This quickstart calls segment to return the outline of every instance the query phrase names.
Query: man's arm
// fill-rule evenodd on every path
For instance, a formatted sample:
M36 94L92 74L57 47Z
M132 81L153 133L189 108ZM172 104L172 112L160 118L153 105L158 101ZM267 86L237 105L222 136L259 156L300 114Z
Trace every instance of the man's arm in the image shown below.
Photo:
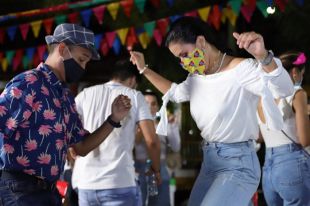
M86 137L81 141L72 146L77 155L82 156L84 156L94 149L99 145L107 138L114 128L113 125L106 120L98 129L91 134ZM130 99L126 96L122 95L119 95L114 101L112 105L112 113L109 119L116 123L120 122L128 113L131 107Z

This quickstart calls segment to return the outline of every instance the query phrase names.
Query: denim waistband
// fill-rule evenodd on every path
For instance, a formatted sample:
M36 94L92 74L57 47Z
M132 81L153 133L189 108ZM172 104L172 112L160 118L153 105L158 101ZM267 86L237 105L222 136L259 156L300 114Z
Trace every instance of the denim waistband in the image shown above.
M267 148L266 149L266 155L267 153L269 154L273 154L284 153L297 151L301 150L301 146L297 144L291 143L292 144L287 144L275 147Z
M254 140L250 139L251 140L240 142L227 143L219 142L209 142L203 141L203 143L202 143L204 146L216 148L221 147L227 147L225 146L232 147L236 147L234 146L238 147L243 146L250 147L254 147Z

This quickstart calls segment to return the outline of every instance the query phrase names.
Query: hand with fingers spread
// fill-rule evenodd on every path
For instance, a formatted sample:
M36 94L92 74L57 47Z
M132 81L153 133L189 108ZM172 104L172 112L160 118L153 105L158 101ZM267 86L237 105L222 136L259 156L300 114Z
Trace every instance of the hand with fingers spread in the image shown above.
M266 57L268 53L265 47L263 38L260 34L253 32L248 32L240 33L234 32L233 35L237 42L236 42L240 49L244 49L258 60L262 60L262 59L266 58Z
M128 113L131 108L131 102L128 96L123 95L119 95L119 96L115 98L114 102L112 104L112 110L111 119L115 122L120 122Z
M138 70L141 71L143 70L145 66L145 62L144 55L142 53L135 51L130 51L130 56L131 54L130 60L133 64L137 66Z

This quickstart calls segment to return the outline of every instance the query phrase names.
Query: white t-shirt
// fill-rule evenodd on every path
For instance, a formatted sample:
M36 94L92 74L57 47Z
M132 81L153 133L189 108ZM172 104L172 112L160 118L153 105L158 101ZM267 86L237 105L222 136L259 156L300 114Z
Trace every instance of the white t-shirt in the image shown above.
M295 87L294 90L295 90L294 94L288 97L280 99L278 106L280 110L283 117L284 123L283 131L292 139L294 140L294 142L299 143L299 141L297 135L296 121L295 114L292 107L293 99L297 91L301 90L303 88L299 87ZM285 135L282 131L276 130L269 130L263 122L258 117L259 121L260 129L265 143L267 148L281 146L281 145L290 144L292 143L292 141L287 137Z
M72 184L80 189L106 189L121 188L135 186L135 174L133 158L133 150L135 138L136 124L142 120L152 120L149 108L142 93L124 86L118 83L111 81L105 84L91 87L83 90L75 99L77 108L83 122L84 128L91 132L95 131L107 118L111 113L111 106L114 99L120 94L127 95L131 100L132 107L129 113L121 122L122 128L115 128L107 138L96 148L86 156L77 158L74 167L72 178Z
M190 111L192 116L201 132L201 136L208 142L223 142L228 143L246 141L250 139L257 139L258 135L258 124L256 116L257 105L260 96L262 97L263 109L267 123L269 128L282 128L283 124L283 120L279 110L273 98L290 96L293 92L293 85L288 74L282 66L280 60L275 58L277 69L269 73L264 72L261 66L256 60L250 59L245 59L234 68L226 71L210 75L189 75L185 81L179 84L172 84L170 89L163 98L164 102L168 99L178 103L188 101L190 102ZM161 109L161 115L165 114L165 110ZM159 125L167 125L160 122ZM163 126L159 129L162 129L166 126Z

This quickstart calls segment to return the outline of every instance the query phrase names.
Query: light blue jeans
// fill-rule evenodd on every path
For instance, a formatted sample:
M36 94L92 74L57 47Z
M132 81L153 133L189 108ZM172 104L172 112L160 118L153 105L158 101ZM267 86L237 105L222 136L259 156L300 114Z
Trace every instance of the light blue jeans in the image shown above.
M263 169L263 179L262 183L265 199L268 205L273 206L310 206L310 158L304 154L300 147L295 144L288 144L282 146L270 148L266 149L265 161Z
M143 204L141 205L145 206L147 201L148 204L146 205L151 206L170 206L170 200L169 185L170 177L167 169L167 165L165 161L161 161L161 172L162 184L158 186L158 195L154 196L151 196L147 197L147 184L146 180L145 171L146 164L141 162L136 161L135 164L135 168L136 170L139 174L139 184L141 189L142 195L142 200Z
M203 145L203 160L200 171L190 195L189 206L237 206L247 206L249 203L259 184L260 176L260 166L254 147L253 141L250 140L246 142L232 143L208 143Z
M115 189L93 190L87 190L79 189L79 205L82 206L140 206L142 205L141 200L141 193L140 188L137 186L135 187L119 188Z

